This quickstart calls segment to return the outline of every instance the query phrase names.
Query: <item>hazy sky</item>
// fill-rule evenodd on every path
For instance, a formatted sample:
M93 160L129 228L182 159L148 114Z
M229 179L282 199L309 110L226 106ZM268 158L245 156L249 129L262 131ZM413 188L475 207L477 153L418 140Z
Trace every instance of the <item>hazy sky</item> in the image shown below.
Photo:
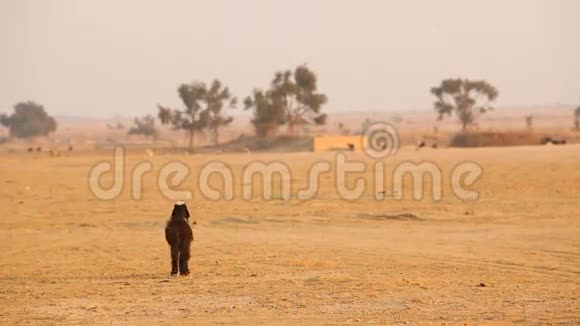
M305 63L319 74L319 89L329 96L328 111L380 111L410 109L430 109L433 100L429 93L430 88L446 77L484 78L500 89L499 106L542 104L580 104L580 0L485 0L359 1L315 0L148 1L0 0L0 112L8 112L15 103L22 100L33 100L42 104L53 114L105 116L156 113L156 103L180 106L176 91L179 83L195 80L208 81L216 77L228 85L236 96L245 97L254 87L267 87L275 71Z

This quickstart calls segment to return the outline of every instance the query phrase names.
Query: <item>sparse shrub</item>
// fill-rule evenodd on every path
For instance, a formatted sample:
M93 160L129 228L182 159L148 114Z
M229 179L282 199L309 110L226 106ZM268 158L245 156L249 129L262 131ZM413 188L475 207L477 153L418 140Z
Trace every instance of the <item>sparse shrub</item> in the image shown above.
M461 132L453 136L450 141L450 146L455 147L477 147L500 146L534 145L541 143L541 137L542 136L527 132Z
M150 115L145 116L140 118L138 117L134 119L134 126L129 129L128 134L131 135L142 135L147 137L151 137L154 139L156 139L158 135L158 131L155 127L155 121L154 117Z
M529 130L533 129L533 116L530 115L525 117L526 128Z

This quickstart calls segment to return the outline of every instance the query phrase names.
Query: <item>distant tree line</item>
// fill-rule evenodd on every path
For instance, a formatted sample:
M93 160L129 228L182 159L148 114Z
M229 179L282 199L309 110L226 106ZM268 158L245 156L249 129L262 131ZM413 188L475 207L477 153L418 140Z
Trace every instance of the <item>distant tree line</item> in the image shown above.
M257 88L243 100L243 109L253 111L252 123L257 137L275 136L280 126L286 125L288 135L295 135L298 128L307 125L326 125L327 115L321 111L328 99L326 95L318 91L318 80L316 74L305 65L299 65L295 69L276 72L267 89ZM233 117L226 113L225 108L237 108L237 99L221 81L217 79L208 84L197 81L181 84L176 91L183 104L183 108L173 108L158 104L157 116L162 124L171 126L175 130L185 131L189 148L193 148L196 134L209 134L210 140L215 144L219 144L220 130L232 123ZM449 78L441 81L439 85L431 88L430 92L435 98L434 107L439 119L455 115L465 131L477 127L479 118L485 113L494 109L492 105L499 95L499 90L485 80L473 80L457 78ZM16 103L12 115L0 114L0 124L8 128L11 137L22 138L48 135L58 127L54 118L48 115L43 106L31 101ZM156 119L151 115L134 118L133 125L127 132L131 135L140 135L157 139L159 132L155 126ZM580 106L574 110L574 129L580 132ZM526 126L531 129L532 125L532 116L526 116ZM123 125L118 123L113 129L124 129ZM342 123L339 128L343 134L347 132Z

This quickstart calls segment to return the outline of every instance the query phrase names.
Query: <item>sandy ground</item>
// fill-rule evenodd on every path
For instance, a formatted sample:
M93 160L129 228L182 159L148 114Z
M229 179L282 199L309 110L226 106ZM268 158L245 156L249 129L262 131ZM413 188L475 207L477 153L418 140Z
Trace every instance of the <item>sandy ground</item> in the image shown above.
M249 160L280 160L291 165L293 190L306 185L308 167L315 161L335 159L332 153L188 155L129 155L126 165L129 169L142 160L151 160L155 172L144 176L144 196L140 201L131 200L129 182L117 200L100 200L89 192L87 177L90 166L113 157L109 154L68 153L65 157L51 158L45 153L3 153L0 160L0 324L22 324L149 324L154 322L193 324L270 324L274 323L297 324L408 324L488 324L509 323L538 324L580 324L580 146L420 150L405 148L386 161L389 168L404 160L436 162L443 172L445 193L441 202L410 199L410 180L406 178L405 200L374 200L372 186L360 200L342 201L335 192L335 177L323 174L317 198L309 201L275 199L242 201L240 171ZM180 189L196 189L196 173L201 165L215 159L228 163L234 170L236 192L234 201L209 201L195 192L189 203L195 235L190 277L169 277L169 252L162 233L173 203L156 189L156 176L163 163L176 160L190 164L192 173ZM485 173L473 187L482 195L477 202L462 202L449 191L449 177L453 167L466 159L481 164ZM349 153L349 159L365 159L360 153ZM362 175L372 181L370 171Z

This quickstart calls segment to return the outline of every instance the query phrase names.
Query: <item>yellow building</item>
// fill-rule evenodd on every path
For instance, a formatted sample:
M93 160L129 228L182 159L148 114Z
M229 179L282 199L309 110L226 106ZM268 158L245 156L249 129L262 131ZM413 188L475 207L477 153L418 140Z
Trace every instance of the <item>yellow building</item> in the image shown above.
M320 152L340 150L362 151L363 145L363 135L342 136L325 135L321 136L315 136L313 139L313 152Z

